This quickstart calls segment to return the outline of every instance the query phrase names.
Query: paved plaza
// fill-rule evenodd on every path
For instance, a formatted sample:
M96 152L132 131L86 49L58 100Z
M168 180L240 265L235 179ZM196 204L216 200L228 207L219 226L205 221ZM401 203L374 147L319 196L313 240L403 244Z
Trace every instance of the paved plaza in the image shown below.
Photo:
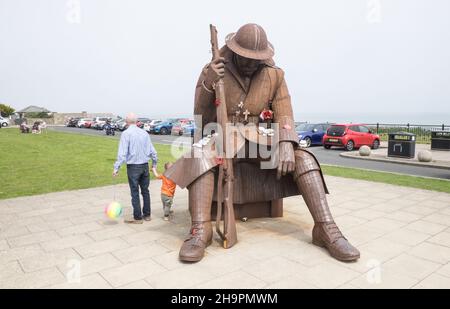
M103 212L105 207L114 197L124 204L126 215L131 213L128 184L18 198L0 201L0 288L315 288L450 288L450 194L326 176L331 194L329 198L332 211L344 235L361 250L361 259L354 263L342 263L331 258L326 251L311 244L312 219L300 196L284 199L285 209L283 218L252 219L246 222L238 222L238 244L230 249L222 249L216 236L203 261L195 264L185 264L178 261L178 251L189 228L189 219L186 190L177 189L173 220L169 222L162 221L162 207L159 197L160 181L151 181L153 220L140 225L125 225L122 220L114 221L107 219Z

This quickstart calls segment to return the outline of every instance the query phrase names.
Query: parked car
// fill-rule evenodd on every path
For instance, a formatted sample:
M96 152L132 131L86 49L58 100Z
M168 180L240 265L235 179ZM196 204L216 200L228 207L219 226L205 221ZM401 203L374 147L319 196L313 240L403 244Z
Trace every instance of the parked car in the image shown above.
M91 128L92 124L93 126L94 121L92 119L89 121L85 121L84 126L84 128Z
M322 143L323 137L326 131L330 126L330 124L323 123L315 124L304 123L299 125L295 129L298 135L299 141L300 141L304 140L306 144L306 147L309 147L313 145L322 145Z
M196 130L196 126L194 121L193 121L185 126L184 127L184 133L182 134L186 134L192 137L194 136L194 131Z
M120 118L115 118L117 119L112 119L111 121L112 125L114 125L116 130L118 130L119 126L119 125L123 120L124 122L124 120Z
M118 130L122 131L126 130L127 126L126 121L124 120L118 120L120 121L116 122L116 127L117 125Z
M337 124L331 126L327 131L323 138L323 144L324 148L329 149L333 146L342 147L349 151L351 151L364 145L370 146L374 149L379 148L380 144L380 136L374 133L366 126L362 124Z
M171 131L171 135L179 135L179 136L183 135L183 124L181 122L177 122L173 124Z
M0 118L0 127L7 127L10 123L8 118L3 118L1 115Z
M90 127L91 123L92 123L93 119L89 118L81 118L77 123L77 127L80 128ZM87 127L86 124L89 123L89 124Z
M181 123L183 125L190 123L192 120L187 118L177 118L176 121L177 122Z
M66 124L67 127L76 127L78 123L78 121L82 118L78 117L72 117L74 118L69 118L69 119Z
M194 121L190 120L189 121L177 122L173 124L171 132L171 135L177 135L181 136L187 134L187 135L191 135L191 131L194 130Z
M90 127L98 130L103 130L106 122L109 118L107 117L96 117L93 119L93 123Z
M167 120L159 123L152 127L151 126L150 133L154 134L158 134L165 135L170 134L174 123L176 123L172 120Z
M136 124L136 126L143 129L145 124L150 123L151 121L151 119L147 118L138 118Z
M149 122L145 123L143 129L149 133L150 133L151 128L157 124L163 121L159 120L152 120Z

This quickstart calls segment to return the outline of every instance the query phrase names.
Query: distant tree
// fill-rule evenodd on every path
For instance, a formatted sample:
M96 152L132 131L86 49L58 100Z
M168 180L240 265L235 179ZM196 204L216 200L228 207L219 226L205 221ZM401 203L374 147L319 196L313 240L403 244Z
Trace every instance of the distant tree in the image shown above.
M8 117L13 114L14 114L15 110L15 109L8 105L2 104L0 104L0 113L2 117Z

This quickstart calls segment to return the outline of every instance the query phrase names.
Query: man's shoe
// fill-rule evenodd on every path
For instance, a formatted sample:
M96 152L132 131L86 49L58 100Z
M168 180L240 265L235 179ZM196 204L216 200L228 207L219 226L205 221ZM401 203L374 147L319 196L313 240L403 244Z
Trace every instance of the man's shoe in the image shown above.
M184 242L181 248L179 253L179 257L181 261L190 262L198 262L203 258L206 247L212 243L212 225L210 221L206 222L193 222L192 227L190 233L188 237Z
M151 221L151 216L145 216L142 218L146 221Z
M124 222L130 224L142 224L143 222L143 220L141 219L127 218L129 219L124 219Z
M347 262L350 261L354 261L360 258L360 252L355 247L351 245L348 241L342 234L337 226L334 222L325 222L323 223L315 223L312 234L312 243L317 246L326 248L332 256L338 260Z
M164 216L163 220L165 221L169 221L169 216Z

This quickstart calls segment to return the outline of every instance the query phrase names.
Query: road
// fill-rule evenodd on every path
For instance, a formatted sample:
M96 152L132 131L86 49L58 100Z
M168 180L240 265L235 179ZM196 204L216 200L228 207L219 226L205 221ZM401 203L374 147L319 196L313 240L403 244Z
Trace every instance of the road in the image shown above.
M64 132L71 133L88 135L97 136L103 136L106 138L114 138L119 139L121 132L116 130L116 136L106 136L105 131L92 129L87 129L71 127L56 126L54 127L49 127L49 129ZM185 145L190 145L190 138L187 136L181 138L180 140L178 136L162 135L151 135L151 139L153 143L160 144L172 144L177 138L182 143L187 144Z
M345 150L335 148L327 150L320 146L310 147L309 149L317 158L321 164L327 164L347 167L367 169L379 171L390 172L411 175L446 179L450 180L450 171L445 169L415 166L393 163L353 159L339 156L339 154ZM186 145L190 145L190 138L186 137L180 138L176 136L164 135L151 135L152 142L162 144L172 144L175 140L179 143ZM65 132L106 137L104 131L89 129L85 129L62 127L51 127L50 129ZM119 138L121 133L117 131L117 136L108 138Z

